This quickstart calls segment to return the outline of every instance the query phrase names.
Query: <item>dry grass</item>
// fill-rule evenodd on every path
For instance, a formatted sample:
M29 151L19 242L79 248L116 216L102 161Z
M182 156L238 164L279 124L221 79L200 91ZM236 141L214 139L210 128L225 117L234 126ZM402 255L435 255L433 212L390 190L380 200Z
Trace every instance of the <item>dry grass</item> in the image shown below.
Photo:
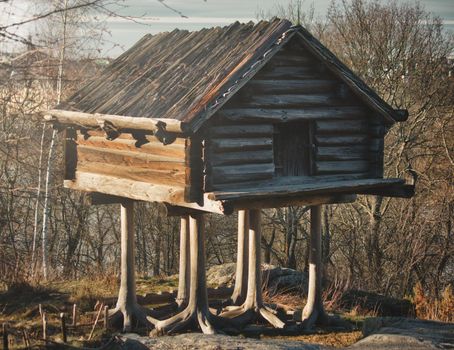
M454 322L454 292L452 286L448 285L444 290L439 298L426 296L422 285L418 283L414 288L414 294L412 301L416 307L416 318L446 322Z
M352 331L350 332L321 332L314 334L294 336L284 336L272 337L272 339L279 339L293 341L299 341L307 343L324 345L325 346L330 346L338 348L341 348L349 346L357 342L362 336L362 331Z

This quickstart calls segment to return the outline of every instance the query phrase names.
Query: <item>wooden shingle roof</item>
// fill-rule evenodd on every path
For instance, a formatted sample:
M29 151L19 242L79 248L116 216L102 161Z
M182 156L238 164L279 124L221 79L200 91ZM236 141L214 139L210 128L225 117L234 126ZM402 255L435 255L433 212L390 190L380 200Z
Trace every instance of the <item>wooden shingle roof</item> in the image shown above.
M145 36L101 73L57 108L61 110L145 118L174 120L188 126L188 130L195 131L266 64L275 53L292 37L297 33L304 45L371 107L382 115L390 122L398 121L404 118L402 113L393 109L344 65L327 49L304 29L299 26L293 27L289 21L277 19L269 22L263 21L256 24L250 23L242 24L238 22L226 27L218 27L192 32L181 30Z

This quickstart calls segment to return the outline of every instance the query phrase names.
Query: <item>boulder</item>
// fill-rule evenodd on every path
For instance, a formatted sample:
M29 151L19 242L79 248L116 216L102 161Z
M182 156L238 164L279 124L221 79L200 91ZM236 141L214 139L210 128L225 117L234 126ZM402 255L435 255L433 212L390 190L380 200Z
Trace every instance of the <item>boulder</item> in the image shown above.
M287 268L284 268L268 264L262 264L263 278L263 282L269 290L282 293L284 292L307 291L307 285L308 277L306 273ZM233 287L235 282L236 263L227 263L220 265L216 265L209 268L207 272L207 284L213 287Z

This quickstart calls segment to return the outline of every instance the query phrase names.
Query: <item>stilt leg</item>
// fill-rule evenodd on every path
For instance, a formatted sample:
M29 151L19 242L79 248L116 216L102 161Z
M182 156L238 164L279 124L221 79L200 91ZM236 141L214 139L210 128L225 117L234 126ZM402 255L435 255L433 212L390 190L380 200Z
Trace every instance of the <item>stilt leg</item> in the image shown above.
M321 253L321 205L311 207L311 222L310 243L309 266L309 284L307 304L305 306L303 310L302 316L303 328L311 328L316 324L324 324L328 323L328 317L325 312L322 297L322 276Z
M189 258L190 260L189 243L189 216L181 216L180 241L180 246L179 269L179 278L178 291L176 299L176 302L179 308L180 309L184 308L187 304L189 300L189 293L190 271Z
M122 320L122 327L123 331L127 332L138 326L152 328L155 321L150 315L150 311L138 304L137 301L136 291L134 245L134 218L133 216L134 202L130 200L126 200L121 206L121 267L120 288L116 308L109 311L110 323L114 326Z
M248 281L246 299L240 307L222 313L221 316L231 318L236 324L243 325L254 320L260 315L276 328L283 328L286 324L278 318L273 311L264 305L262 297L261 259L260 255L261 233L261 213L259 209L250 210L249 217L250 224L249 235Z
M188 303L185 309L176 315L168 319L157 322L156 327L152 335L168 334L195 324L199 326L203 333L208 334L213 334L217 332L215 326L222 325L225 321L214 315L209 311L206 285L205 266L205 239L203 218L202 214L190 215L189 221L190 233L190 276L189 299Z
M245 210L240 210L238 213L238 237L236 270L234 290L231 297L227 302L228 305L234 305L238 306L242 304L246 298L248 275L248 250L249 216L249 212Z

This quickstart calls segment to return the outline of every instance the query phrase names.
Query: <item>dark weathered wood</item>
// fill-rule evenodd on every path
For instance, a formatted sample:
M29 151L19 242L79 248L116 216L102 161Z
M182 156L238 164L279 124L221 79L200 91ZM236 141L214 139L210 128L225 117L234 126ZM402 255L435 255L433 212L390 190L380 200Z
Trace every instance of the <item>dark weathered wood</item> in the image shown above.
M368 136L362 135L338 136L335 135L331 136L320 136L316 135L315 138L317 145L322 146L347 146L362 145L366 145L370 142L370 138Z
M209 174L213 177L213 182L220 183L232 182L247 181L253 179L264 179L271 178L274 173L274 163L269 163L267 164L250 164L244 165L222 166L218 166L208 169Z
M359 192L359 194L377 195L382 196L388 197L405 198L410 198L414 196L415 192L415 186L408 184L397 184L399 185L386 186L388 187L366 190Z
M367 160L369 153L367 146L359 145L357 146L352 146L324 147L320 147L320 146L316 148L316 159L319 160Z
M248 88L252 89L260 93L269 94L275 94L288 93L290 90L294 93L321 93L330 92L335 90L339 83L337 80L316 79L298 80L293 80L261 79L255 79L250 81Z
M332 119L359 118L364 117L366 113L365 109L358 107L346 107L327 107L296 109L269 109L247 108L231 109L221 110L218 115L229 120L236 121L249 122L264 121L276 123L303 120Z
M240 102L241 107L246 108L278 108L299 107L297 108L306 107L323 107L352 105L352 101L344 98L340 98L333 93L317 94L290 94L291 90L286 94L264 95L256 94L252 94L246 99Z
M246 138L224 139L219 139L211 140L209 144L213 151L218 152L242 151L246 150L253 150L270 149L272 146L272 138L271 137L267 138Z
M366 160L353 160L351 161L316 161L315 165L317 174L334 174L355 173L360 173L367 172L370 168L370 163Z
M203 176L202 172L203 164L203 151L202 141L199 136L193 136L195 137L188 138L186 142L186 150L185 161L186 171L185 169L186 177L185 200L188 202L195 202L200 203L202 200Z
M268 136L273 134L273 126L270 124L256 124L254 125L227 125L211 127L209 133L210 138L235 137L253 137Z
M207 154L207 163L213 166L230 165L254 164L259 163L273 163L273 153L271 149L268 150L266 150L235 152L216 153L212 152Z
M393 123L402 119L401 113L394 110L385 102L342 62L330 51L324 46L304 28L300 28L296 37L294 38L300 38L304 46L319 59L323 61L324 63L332 73L350 87L358 97L381 115L385 117L389 123Z
M265 68L256 75L255 79L265 79L263 80L272 79L312 79L319 78L323 76L318 64L309 64L301 66L295 65L283 66L275 65L271 65L267 68ZM278 60L279 58L275 56L274 60Z
M2 335L3 343L3 348L4 350L8 350L9 348L8 330L8 326L7 323L3 323L2 325L3 337Z
M76 139L77 135L76 134L76 130L72 128L65 128L63 136L64 140L63 143L63 152L64 158L63 156L64 168L64 180L70 180L74 179L77 163L77 153L76 146L77 148Z
M297 54L290 52L278 52L274 58L271 62L271 65L279 67L280 66L289 66L310 65L314 65L317 63L312 56L306 55L301 53Z
M208 194L208 198L215 200L239 200L267 198L273 196L284 196L311 195L338 193L355 194L363 190L384 187L388 185L404 183L402 179L359 179L355 180L334 181L328 182L318 181L314 183L303 183L292 185L286 185L262 187L241 188L236 190L226 191L216 191Z
M317 134L327 134L325 133L343 134L347 133L350 134L357 134L359 133L367 135L369 130L369 126L367 120L346 120L328 121L315 121L315 129Z
M97 192L90 192L92 193L88 193L86 197L86 201L88 205L101 205L116 204L120 204L124 202L126 198ZM76 305L75 303L74 306Z

